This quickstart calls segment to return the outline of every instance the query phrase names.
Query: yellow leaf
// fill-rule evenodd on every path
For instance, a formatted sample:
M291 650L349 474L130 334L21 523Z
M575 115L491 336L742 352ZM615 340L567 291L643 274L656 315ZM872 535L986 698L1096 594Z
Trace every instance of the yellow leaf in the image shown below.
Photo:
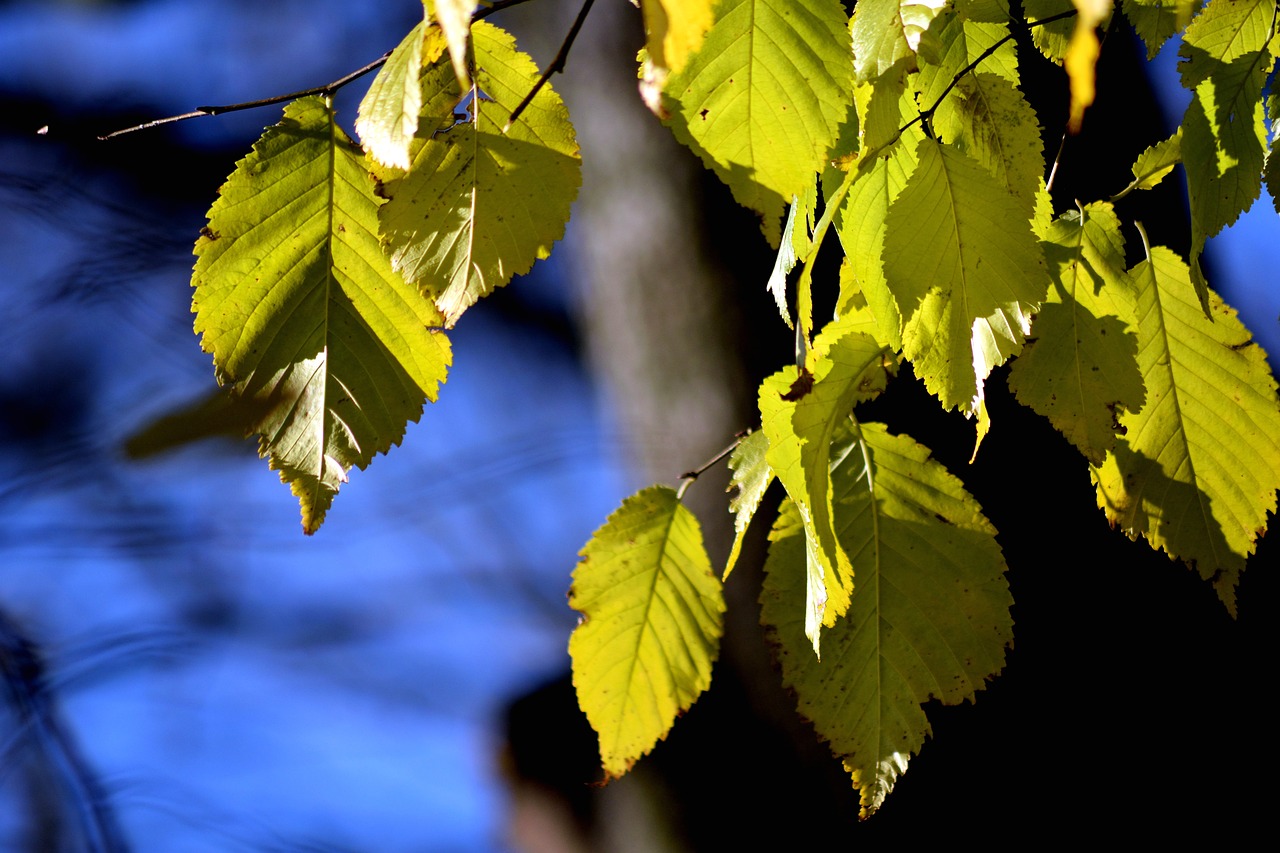
M1068 126L1073 133L1080 130L1084 110L1093 103L1095 96L1095 69L1100 47L1095 30L1110 14L1112 9L1112 0L1071 0L1078 13L1076 27L1063 63L1070 79L1071 102Z
M467 0L423 0L428 18L434 18L442 29L447 39L451 60L460 90L465 92L472 87L468 68L467 45L470 32L471 18L476 3Z

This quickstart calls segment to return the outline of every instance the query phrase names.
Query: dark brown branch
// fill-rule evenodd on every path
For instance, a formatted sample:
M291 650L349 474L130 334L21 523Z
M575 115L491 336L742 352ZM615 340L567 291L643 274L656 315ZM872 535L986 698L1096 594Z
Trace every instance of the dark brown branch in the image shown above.
M518 118L549 80L554 73L563 73L569 52L595 0L586 0L555 57L530 91L512 112L503 130L504 133L508 132Z
M699 477L708 470L727 457L753 432L750 428L738 433L732 442L709 460L698 467L682 474L679 479L683 481L678 492L678 499L682 499L687 488Z
M381 67L391 55L390 50L380 58L326 85L252 101L218 106L202 106L183 114L165 117L115 131L97 138L104 141L129 133L189 119L263 107L312 95L330 95L357 79ZM483 19L494 13L530 0L496 0L491 5L475 12L472 17L473 22Z

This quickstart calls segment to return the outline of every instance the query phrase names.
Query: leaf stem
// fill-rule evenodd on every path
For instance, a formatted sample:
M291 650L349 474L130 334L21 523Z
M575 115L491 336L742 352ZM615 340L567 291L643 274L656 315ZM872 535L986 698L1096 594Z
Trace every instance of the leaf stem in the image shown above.
M595 0L586 0L555 57L530 91L512 112L503 130L504 135L508 132L518 118L555 73L560 73L564 71L569 52Z
M747 429L736 434L732 442L709 460L698 467L680 475L681 484L677 492L677 499L682 500L685 493L690 485L699 477L709 469L729 456L753 430Z
M189 112L153 120L98 136L101 142L123 135L189 119L216 115L268 106L312 95L331 95L353 81L381 67L392 54L388 51L376 60L328 84L298 91L245 102L216 106L201 106ZM472 22L479 21L498 11L524 3L530 0L496 0L486 8L477 10L472 16Z

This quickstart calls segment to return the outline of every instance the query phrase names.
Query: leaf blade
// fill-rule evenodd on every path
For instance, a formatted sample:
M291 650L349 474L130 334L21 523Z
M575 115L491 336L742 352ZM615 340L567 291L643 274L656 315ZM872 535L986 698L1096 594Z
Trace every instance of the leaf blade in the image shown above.
M686 710L709 685L723 627L724 602L721 584L713 573L696 518L679 501L673 489L654 485L626 499L581 551L581 559L574 572L569 604L584 615L569 641L574 683L581 707L599 738L602 764L608 778L618 778L665 736L678 714Z

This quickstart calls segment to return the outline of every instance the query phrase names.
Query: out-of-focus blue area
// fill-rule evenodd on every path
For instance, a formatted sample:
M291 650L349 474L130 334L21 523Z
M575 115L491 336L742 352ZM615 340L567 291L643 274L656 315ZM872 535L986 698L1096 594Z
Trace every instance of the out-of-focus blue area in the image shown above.
M470 312L452 337L456 363L440 396L391 453L351 476L317 536L302 536L296 501L248 443L205 443L145 463L125 460L121 446L132 430L213 388L212 364L190 329L191 244L213 198L166 198L62 146L57 121L46 138L25 127L0 126L0 324L6 331L0 390L0 611L43 656L51 705L129 845L139 851L313 850L503 851L504 791L500 777L501 711L512 697L567 667L566 640L575 620L564 599L577 550L617 502L626 485L583 369L565 341L481 305ZM422 10L417 0L390 3L153 0L121 4L35 2L0 5L0 98L43 103L64 120L125 110L156 117L323 84L394 47ZM0 850L30 849L41 817L74 822L77 793L58 769L56 738L13 709L0 712ZM280 111L279 106L181 124L173 128L192 153L227 150L224 175ZM535 291L540 305L566 297L562 268L554 258L511 287ZM344 91L338 107L349 124L365 82ZM181 172L181 150L151 167Z

